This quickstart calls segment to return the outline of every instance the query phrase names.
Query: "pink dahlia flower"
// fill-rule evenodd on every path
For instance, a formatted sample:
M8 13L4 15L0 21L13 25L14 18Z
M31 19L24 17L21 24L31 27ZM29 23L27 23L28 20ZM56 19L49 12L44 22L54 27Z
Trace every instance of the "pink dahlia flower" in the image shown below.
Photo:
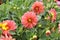
M6 20L2 22L5 23L6 23L6 27L8 27L8 30L15 30L17 28L16 23L12 20Z
M39 14L43 12L44 11L44 7L42 2L39 2L38 1L34 2L34 4L32 6L32 11L33 11L37 14Z
M32 28L36 25L38 21L37 17L34 12L27 12L22 16L22 20L21 21L24 27L27 28Z
M15 30L17 28L16 23L12 20L6 20L2 22L3 25L2 26L3 34L5 34L9 33L10 30Z
M56 1L58 6L60 6L60 0L58 0Z
M49 12L49 14L51 14L52 15L51 20L53 23L56 19L56 15L57 17L56 13L57 14L55 9L51 9Z

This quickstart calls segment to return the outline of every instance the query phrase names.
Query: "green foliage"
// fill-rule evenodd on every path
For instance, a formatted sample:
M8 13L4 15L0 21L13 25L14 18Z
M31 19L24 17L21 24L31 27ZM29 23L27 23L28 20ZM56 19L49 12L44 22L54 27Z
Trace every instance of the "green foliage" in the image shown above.
M8 20L14 20L16 23L18 27L17 28L15 32L11 31L11 35L12 34L15 39L16 37L16 40L32 40L34 35L37 35L38 39L37 37L37 40L60 40L60 34L58 32L58 25L57 25L60 20L60 8L58 6L56 9L57 4L52 0L49 2L46 1L48 0L43 0L43 1L45 8L45 12L43 14L39 15L39 21L35 28L29 29L27 29L23 28L22 24L21 23L21 18L24 13L32 9L31 8L32 4L36 1L34 0L9 0L11 1L7 0L6 2L4 1L6 3L1 4L0 7L0 22L4 20L10 19ZM47 10L48 12L51 8L55 8L57 12L57 17L56 22L52 23L50 20L46 20L45 17L47 17L48 13ZM54 27L55 28L55 32L52 32L50 36L47 37L45 33L46 33L46 30L52 30L50 29ZM41 17L41 18L40 19L40 17ZM0 32L0 34L1 34L1 33Z

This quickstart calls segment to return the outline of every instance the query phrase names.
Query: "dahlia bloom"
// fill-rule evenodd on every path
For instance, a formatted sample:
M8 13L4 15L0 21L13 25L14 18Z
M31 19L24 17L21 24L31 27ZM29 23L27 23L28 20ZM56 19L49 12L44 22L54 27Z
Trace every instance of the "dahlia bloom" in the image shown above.
M3 32L3 34L8 34L10 30L15 30L17 28L16 23L12 20L6 20L1 23L0 24L1 28Z
M60 6L60 0L58 0L56 1L58 6Z
M3 21L3 25L5 23L7 24L5 25L8 29L9 30L15 30L17 28L16 23L12 20L7 20Z
M51 9L49 12L50 15L51 13L52 18L51 16L51 20L53 23L56 19L56 15L57 17L56 13L57 14L55 9Z
M47 2L50 2L50 0L47 0Z
M37 14L39 14L43 12L44 11L44 7L42 2L39 2L38 1L34 2L34 4L32 6L32 11L33 11Z
M37 17L34 12L27 12L22 16L22 20L21 21L24 27L27 28L32 28L36 25L38 21Z

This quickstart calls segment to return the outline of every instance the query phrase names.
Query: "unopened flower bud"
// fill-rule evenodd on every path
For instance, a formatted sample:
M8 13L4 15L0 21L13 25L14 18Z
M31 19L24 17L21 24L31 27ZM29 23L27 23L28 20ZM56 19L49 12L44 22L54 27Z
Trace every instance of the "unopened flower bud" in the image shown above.
M37 40L37 35L34 35L33 38L33 40Z
M48 20L50 19L50 16L46 17L44 18Z
M60 22L58 25L58 29L60 30Z
M39 24L38 27L41 27L43 25Z
M47 0L47 2L50 2L50 0Z
M57 0L54 0L54 2L57 2Z
M21 8L17 7L17 10Z
M54 26L51 30L53 33L55 31L55 27Z
M60 22L58 25L58 33L60 33Z
M54 8L58 8L58 6L54 6Z
M47 30L46 32L46 36L49 36L51 34L50 30Z
M58 33L60 33L60 30L58 30Z
M13 7L13 9L16 9L16 7Z

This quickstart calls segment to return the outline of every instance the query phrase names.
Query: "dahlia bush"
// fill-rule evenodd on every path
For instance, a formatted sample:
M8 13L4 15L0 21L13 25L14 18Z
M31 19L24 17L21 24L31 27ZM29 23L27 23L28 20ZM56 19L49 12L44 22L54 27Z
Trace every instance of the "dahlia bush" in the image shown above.
M0 40L60 40L60 0L0 0Z

